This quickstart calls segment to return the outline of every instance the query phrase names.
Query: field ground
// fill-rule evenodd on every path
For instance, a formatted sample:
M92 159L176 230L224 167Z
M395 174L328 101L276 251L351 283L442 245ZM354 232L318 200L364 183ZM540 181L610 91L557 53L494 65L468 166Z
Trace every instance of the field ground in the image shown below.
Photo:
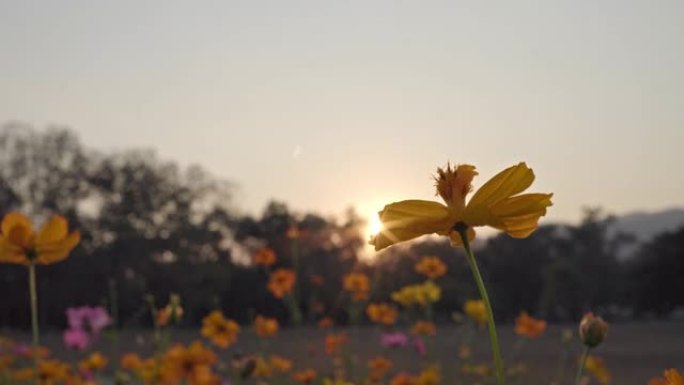
M613 375L613 385L646 385L649 379L662 374L663 369L673 367L684 370L684 322L649 322L612 325L606 341L593 353L606 359L607 365ZM268 347L247 333L241 335L237 344L222 355L227 358L235 352L252 353L267 351L284 355L293 359L297 368L313 367L324 373L330 369L330 359L324 354L323 341L326 332L312 328L284 329ZM549 384L557 370L561 349L560 337L562 330L569 328L575 331L576 325L551 325L544 335L537 340L527 342L521 346L510 325L499 328L505 362L511 362L511 353L518 346L515 361L525 362L529 369L529 378L517 384ZM355 330L350 328L345 330L350 334L350 349L359 355L360 366L365 366L366 359L382 354L391 359L396 367L415 372L419 368L420 360L410 347L387 350L379 345L380 330L372 327L363 327ZM444 378L449 379L462 376L459 372L458 346L462 343L464 328L455 326L443 326L439 331L430 353L441 361ZM147 355L151 331L126 331L121 336L121 352L136 351ZM471 343L476 363L489 362L487 331L483 329L473 338ZM76 353L63 351L60 333L48 333L43 336L43 344L51 348L57 356L76 359ZM571 384L575 368L572 358L579 356L581 345L575 340L563 384ZM174 332L173 340L187 342L200 338L198 331L184 330ZM27 334L3 333L3 335L26 341L30 339ZM105 337L96 347L106 353L110 347Z

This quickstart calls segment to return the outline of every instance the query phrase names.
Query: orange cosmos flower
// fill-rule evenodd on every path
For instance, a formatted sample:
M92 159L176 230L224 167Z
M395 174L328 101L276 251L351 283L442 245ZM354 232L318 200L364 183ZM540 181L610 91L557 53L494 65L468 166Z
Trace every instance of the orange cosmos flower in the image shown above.
M325 350L327 354L332 355L336 355L340 353L343 346L347 344L348 340L348 337L346 333L340 333L336 334L330 334L326 336L325 341Z
M255 318L254 323L255 331L258 336L264 338L273 336L277 334L279 326L277 320L274 318L269 318L259 315Z
M436 335L436 328L433 322L418 320L420 321L416 321L412 327L412 332L415 334L427 336L432 336Z
M216 345L222 348L226 348L232 344L233 344L237 337L237 335L240 329L239 325L234 320L226 319L220 311L215 310L203 319L203 325L201 330L201 334L212 341Z
M649 381L648 385L684 385L684 375L676 369L669 369L664 371L664 377L660 378L654 378Z
M268 266L272 266L276 261L276 255L274 251L267 247L259 249L253 257L253 262L255 265Z
M165 381L162 383L177 383L182 381L192 385L212 385L220 383L218 377L212 372L211 368L217 361L217 357L213 351L205 346L198 340L186 347L180 344L174 345L165 353L161 367Z
M387 326L393 325L396 321L398 315L396 309L390 305L385 303L378 304L369 304L366 311L371 321L380 324Z
M515 328L515 332L519 335L530 338L537 338L543 333L546 328L546 321L529 316L527 312L523 311L516 320Z
M274 297L278 298L282 298L286 295L291 293L294 287L296 280L296 273L292 270L283 268L279 268L272 272L269 277L268 288Z
M293 373L292 377L296 382L304 384L308 384L312 382L317 376L317 372L315 370L311 369L305 369L307 370L298 371L294 373Z
M76 231L69 233L66 219L58 215L53 215L42 227L38 232L34 232L30 221L27 217L19 213L13 212L6 215L2 221L0 239L0 263L10 263L28 265L32 263L47 265L59 262L65 259L71 251L80 241L80 233Z
M422 200L408 200L387 204L378 215L383 225L382 230L369 241L377 251L397 243L428 234L436 234L449 236L453 246L462 246L462 241L454 226L460 222L468 227L468 238L475 238L474 226L489 226L506 232L514 238L526 238L538 227L538 219L546 214L546 208L552 205L551 200L552 194L519 194L530 187L535 177L533 171L523 162L504 170L485 183L466 204L466 196L472 189L471 182L477 174L473 165L460 165L453 168L448 163L445 169L437 168L436 189L446 204Z
M415 271L425 276L429 279L434 279L438 278L442 276L446 273L447 269L446 265L442 262L440 258L435 256L424 256L415 266Z
M69 365L57 360L43 360L38 363L38 370L36 375L33 368L27 368L18 370L13 373L14 379L21 381L35 380L37 385L49 385L67 383L71 378Z
M344 289L352 294L352 297L355 302L359 302L364 301L368 298L370 287L369 278L365 274L359 273L351 273L343 276L343 285Z
M270 358L270 363L274 370L281 372L287 372L291 370L293 365L292 361L281 356L277 355L272 355Z
M83 371L88 373L92 373L101 370L105 368L108 362L108 360L99 352L94 352L84 359L80 361L78 365L79 369Z
M368 368L371 372L377 376L382 376L390 370L392 366L392 362L384 357L375 357L375 358L368 360Z
M463 309L465 314L473 320L480 326L484 325L487 321L487 314L485 305L482 300L467 300L464 305Z
M407 373L402 372L395 375L390 382L390 385L415 385L416 383L416 377L413 376Z

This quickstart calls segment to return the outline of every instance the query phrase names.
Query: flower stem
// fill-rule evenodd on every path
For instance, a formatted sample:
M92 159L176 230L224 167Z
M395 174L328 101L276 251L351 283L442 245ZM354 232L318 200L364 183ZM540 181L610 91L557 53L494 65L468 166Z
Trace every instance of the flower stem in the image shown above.
M505 384L503 363L501 356L495 321L486 288L474 256L469 243L467 232L467 226L460 226L458 225L454 227L458 232L462 240L467 260L472 272L478 288L481 297L486 307L491 346L496 372L497 384L501 385Z
M34 373L37 381L39 362L39 356L38 352L39 344L39 330L38 319L37 296L36 281L35 264L32 260L29 266L29 282L30 304L31 314L32 336L32 342Z
M581 357L579 366L577 372L575 381L575 385L579 385L581 381L582 374L589 354L590 348L591 347L585 346Z

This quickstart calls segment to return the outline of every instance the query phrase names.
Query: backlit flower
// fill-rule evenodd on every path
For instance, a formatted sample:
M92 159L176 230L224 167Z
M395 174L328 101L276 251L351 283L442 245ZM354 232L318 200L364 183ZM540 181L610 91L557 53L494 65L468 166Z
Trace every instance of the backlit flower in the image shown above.
M435 256L424 256L415 266L415 270L429 279L435 279L442 276L446 273L447 269L446 265L442 262L440 258Z
M292 293L296 280L296 273L292 270L283 268L279 268L272 272L269 277L268 289L274 297L279 298L283 298L284 296Z
M469 300L465 302L463 309L465 314L479 325L482 326L487 322L487 313L485 305L482 300Z
M13 212L6 215L2 221L0 239L0 263L11 263L28 265L32 263L47 265L62 261L80 241L80 234L77 230L69 233L67 220L59 215L53 215L38 232L34 232L30 220L20 213Z
M490 226L503 231L516 238L526 238L538 227L538 219L546 213L546 208L551 205L552 194L520 194L530 186L534 179L534 172L523 162L500 172L481 187L466 204L466 195L472 190L471 181L477 173L472 165L460 165L453 168L449 164L445 169L437 168L436 189L447 205L432 201L418 200L408 200L387 204L379 214L383 229L370 240L376 251L397 243L409 240L419 236L433 233L449 236L454 247L462 245L462 240L454 227L458 222L467 225L469 238L475 238L474 226Z
M203 319L203 325L201 330L201 334L210 340L216 345L222 348L226 348L232 344L233 344L237 337L237 335L240 329L239 325L234 320L226 319L220 311L215 310Z
M528 315L528 313L523 311L516 320L515 328L515 332L519 335L530 338L537 338L543 333L546 328L546 321L540 319L536 319Z
M258 336L264 338L273 336L277 334L279 326L276 318L269 318L259 315L255 318L254 323L255 331Z
M393 325L396 321L398 315L396 309L390 305L385 303L381 303L377 304L373 303L374 304L369 304L366 310L368 316L372 322L387 326Z

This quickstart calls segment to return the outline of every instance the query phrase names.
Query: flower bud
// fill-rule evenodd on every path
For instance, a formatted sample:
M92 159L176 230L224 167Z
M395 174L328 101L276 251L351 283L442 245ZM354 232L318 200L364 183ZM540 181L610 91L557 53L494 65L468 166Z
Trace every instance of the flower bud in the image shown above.
M579 334L582 341L587 347L593 348L599 345L603 341L607 334L608 330L608 324L600 317L595 317L592 312L585 314L580 323L579 328Z

